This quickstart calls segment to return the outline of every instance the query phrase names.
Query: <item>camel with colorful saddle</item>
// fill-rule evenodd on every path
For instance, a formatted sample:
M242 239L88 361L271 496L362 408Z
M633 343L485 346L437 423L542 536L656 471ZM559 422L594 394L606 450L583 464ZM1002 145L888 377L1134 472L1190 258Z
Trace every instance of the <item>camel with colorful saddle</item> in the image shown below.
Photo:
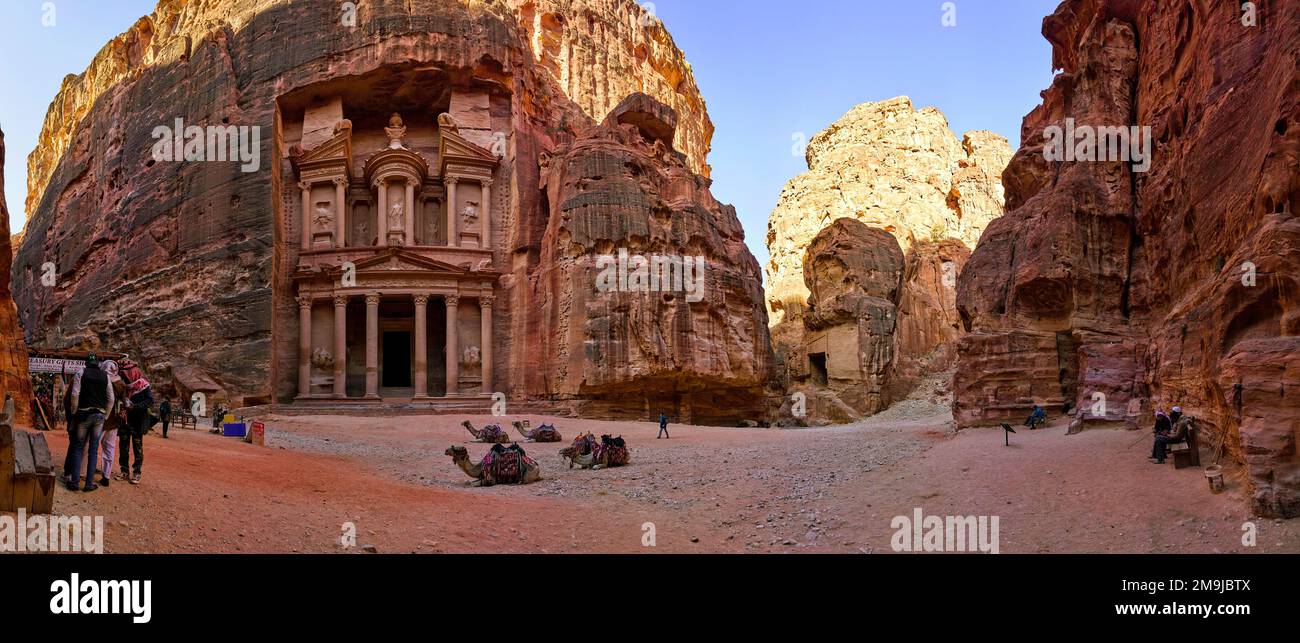
M517 444L507 447L495 443L489 452L477 463L472 463L465 447L451 446L443 453L453 458L453 463L473 479L466 484L474 486L491 486L501 484L528 484L541 480L540 466Z
M480 430L475 428L472 423L467 420L461 423L473 436L477 440L481 442L501 444L508 443L512 441L508 433L499 424L490 424L486 425Z
M521 421L515 421L511 423L525 439L540 443L549 442L561 442L563 438L554 425L543 424L532 430L527 429Z
M630 454L622 436L614 437L603 434L598 442L591 432L576 438L572 445L560 451L561 459L569 461L569 467L577 466L584 469L594 469L623 466L630 463Z

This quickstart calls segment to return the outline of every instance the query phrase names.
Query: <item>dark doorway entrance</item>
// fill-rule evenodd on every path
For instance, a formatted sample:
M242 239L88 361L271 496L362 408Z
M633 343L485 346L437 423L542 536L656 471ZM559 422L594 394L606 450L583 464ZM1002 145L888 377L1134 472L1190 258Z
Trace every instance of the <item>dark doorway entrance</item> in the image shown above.
M385 388L406 388L412 386L411 375L411 333L406 331L385 331L382 338L383 342L382 356L383 362L381 386Z
M810 376L815 384L825 386L828 381L828 373L826 365L826 357L825 353L813 353L809 355Z

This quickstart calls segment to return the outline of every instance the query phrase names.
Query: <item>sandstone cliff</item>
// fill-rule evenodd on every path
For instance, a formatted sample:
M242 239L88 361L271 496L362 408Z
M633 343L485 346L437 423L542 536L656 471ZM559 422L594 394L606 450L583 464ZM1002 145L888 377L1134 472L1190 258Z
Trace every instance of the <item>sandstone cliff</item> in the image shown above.
M1266 515L1300 515L1300 403L1300 310L1296 299L1300 261L1300 4L1260 2L1257 25L1244 24L1239 3L1184 3L1156 12L1130 0L1068 0L1044 21L1043 33L1053 46L1053 66L1060 70L1040 105L1023 120L1022 145L1004 175L1008 213L991 224L959 280L958 306L969 334L961 342L953 412L960 427L1023 418L1032 404L1076 407L1081 425L1149 426L1154 410L1178 404L1201 420L1203 444L1212 448L1226 437L1227 458L1246 464L1255 510ZM1048 161L1043 153L1049 126L1065 126L1067 118L1080 125L1151 127L1150 170L1120 161Z
M9 230L9 216L3 186L3 177L5 158L4 135L0 131L0 405L6 394L13 397L15 404L15 420L18 425L33 426L31 403L33 393L28 370L28 356L10 286L10 269L12 257Z
M276 100L325 82L346 83L391 72L473 87L492 94L492 123L507 122L509 136L501 197L501 233L495 251L507 308L497 319L497 373L522 384L511 368L530 370L524 317L510 314L526 300L512 291L538 263L547 219L538 185L538 158L604 118L628 94L641 91L677 109L678 121L672 142L692 172L706 175L712 125L685 59L665 30L632 0L418 0L358 3L355 28L342 23L339 3L329 0L161 0L155 12L103 48L83 74L68 77L51 106L38 147L29 158L28 223L12 274L29 342L52 347L108 347L133 353L151 367L159 385L252 403L292 397L297 307L286 284L292 263L283 248L292 217L283 206L293 198ZM225 163L151 163L152 129L181 117L196 125L227 123L262 128L262 171L247 173ZM48 261L58 268L55 288L39 287L40 267ZM515 396L548 396L560 383L511 390Z
M733 207L718 203L709 192L710 180L691 172L684 156L670 148L677 119L671 109L643 95L633 95L599 127L591 129L544 160L541 180L549 210L540 263L532 274L525 306L529 326L535 328L542 353L526 355L535 369L517 371L531 380L526 389L551 391L558 399L573 400L580 415L645 419L666 411L676 421L730 425L743 420L760 420L772 365L758 263L745 245L743 230ZM629 256L627 271L632 276L649 261L648 274L657 284L638 279L622 285L601 281L601 256L615 261L625 252ZM703 261L685 274L681 288L668 282L677 264L698 259ZM668 269L655 269L654 260L669 259Z
M998 179L1012 153L1005 139L988 132L969 132L959 141L937 109L914 110L909 98L902 97L860 105L811 140L806 153L810 170L787 184L769 220L767 242L771 257L765 273L774 347L792 383L806 382L812 376L809 356L823 353L810 348L805 310L818 304L808 285L823 278L818 265L855 267L847 246L813 242L837 220L857 221L870 233L846 226L840 233L860 237L859 242L900 248L898 271L902 279L893 298L888 342L869 341L873 345L890 345L890 351L875 351L867 361L848 360L861 368L858 376L877 381L868 397L847 403L860 414L877 412L906 390L924 368L944 368L951 360L945 347L961 334L955 303L956 277L988 222L1002 213L1002 189ZM818 342L824 322L813 321ZM841 392L855 388L842 379ZM834 356L817 357L834 363Z

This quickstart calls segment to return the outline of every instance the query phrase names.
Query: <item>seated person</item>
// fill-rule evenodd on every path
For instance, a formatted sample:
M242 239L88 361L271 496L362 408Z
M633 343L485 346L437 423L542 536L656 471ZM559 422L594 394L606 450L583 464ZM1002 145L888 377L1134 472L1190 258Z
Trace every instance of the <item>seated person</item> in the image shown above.
M1046 414L1044 409L1037 404L1024 424L1032 429L1036 429L1038 425L1042 424L1046 419Z
M1171 424L1170 417L1161 412L1157 412L1157 418L1155 430L1156 436L1150 461L1157 464L1164 464L1170 444L1186 442L1191 418L1180 417L1176 424Z

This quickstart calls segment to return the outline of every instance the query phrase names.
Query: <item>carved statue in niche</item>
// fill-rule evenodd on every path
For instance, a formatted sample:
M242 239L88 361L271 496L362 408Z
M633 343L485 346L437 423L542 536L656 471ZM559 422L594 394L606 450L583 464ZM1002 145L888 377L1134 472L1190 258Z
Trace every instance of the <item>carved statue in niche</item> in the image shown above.
M334 364L334 359L331 353L322 348L318 347L313 352L311 356L311 364L315 367L321 370L329 370L333 368Z
M369 234L368 223L364 217L358 219L355 228L355 237L354 242L359 245L369 245L372 241Z
M403 201L397 200L390 206L388 214L388 230L391 232L400 232L404 231L405 214Z
M478 222L477 201L470 200L466 202L466 204L462 211L462 217L466 230L471 228Z
M316 232L327 232L331 230L334 219L334 215L332 203L327 201L323 201L316 204L313 220L314 228Z
M397 113L393 113L389 122L389 126L384 129L390 140L389 149L404 149L403 140L407 130L401 116Z
M468 366L478 366L481 362L481 352L479 347L471 345L465 348L462 355L461 364Z
M424 210L425 214L423 218L424 224L424 239L426 243L439 238L440 231L439 222L441 215L438 214L440 210L440 203L436 201L429 201L425 203Z

